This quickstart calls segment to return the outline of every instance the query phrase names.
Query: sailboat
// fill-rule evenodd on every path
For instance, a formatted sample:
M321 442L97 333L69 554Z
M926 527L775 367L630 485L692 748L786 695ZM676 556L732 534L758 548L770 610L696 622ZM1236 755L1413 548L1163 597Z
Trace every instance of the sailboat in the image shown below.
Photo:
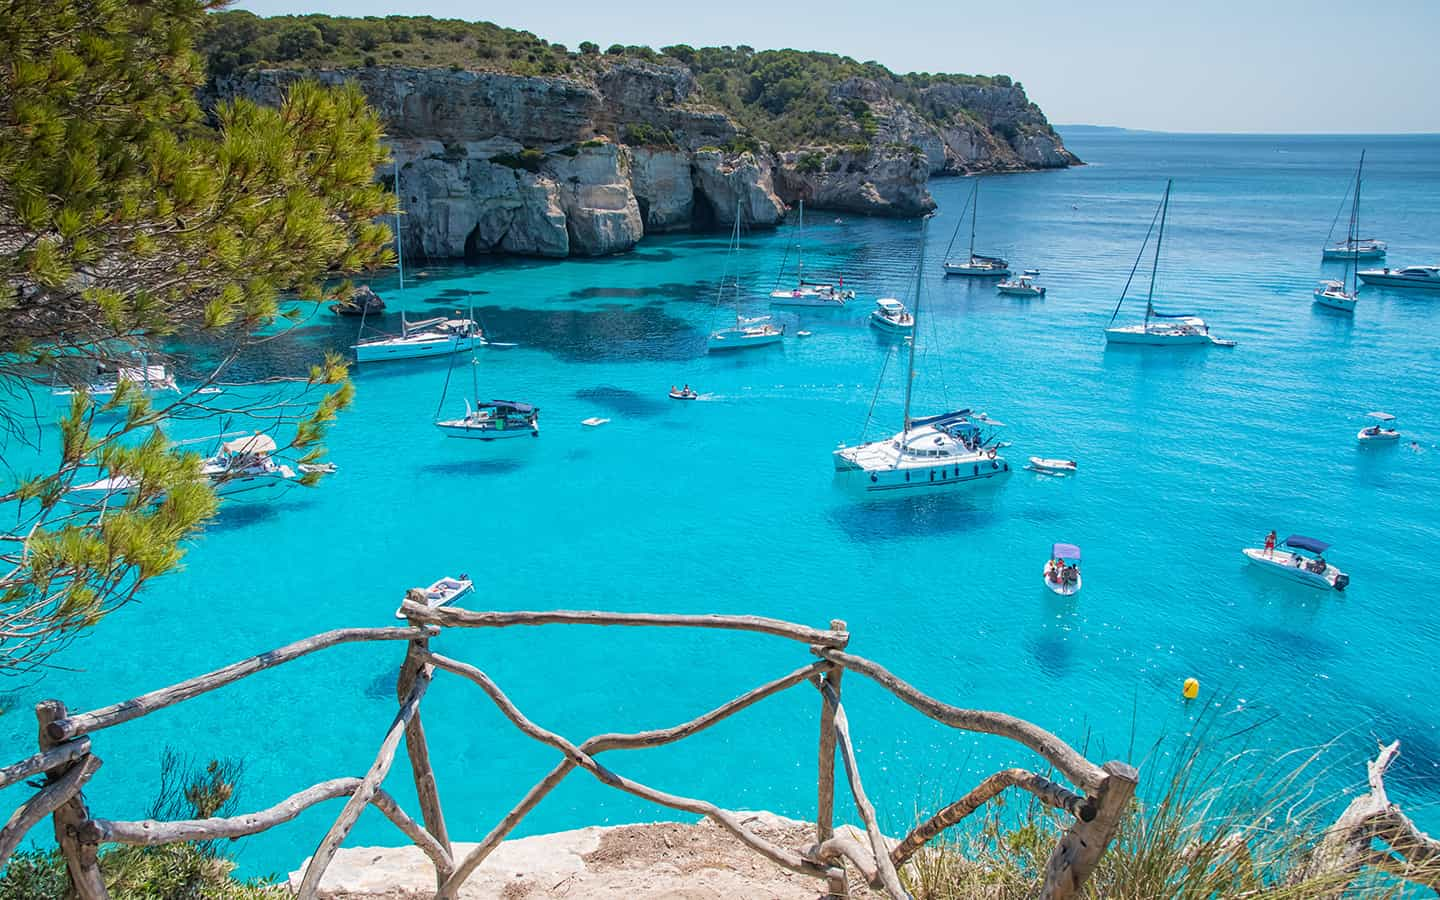
M946 275L987 276L1005 276L1009 274L1008 262L1000 257L980 255L975 252L976 223L978 214L978 188L981 179L977 176L972 186L971 196L967 202L971 213L971 227L968 259L964 262L952 262L949 257L963 222L963 210L950 243L943 266Z
M469 398L465 400L463 417L451 419L440 418L444 406L453 369L453 357L436 411L435 427L448 437L486 441L528 436L538 437L538 407L528 403L506 400L481 401L478 389L478 360L472 354L471 361L473 407Z
M910 340L902 430L889 438L848 447L843 445L832 453L835 472L855 481L867 493L915 493L972 484L1008 475L1011 467L999 453L1000 445L982 435L982 425L994 423L965 409L912 419L911 409L916 363L916 349L920 334L918 327ZM919 320L925 260L924 231L922 227L920 258L917 265L913 309L915 321Z
M854 298L856 292L844 289L842 277L838 287L829 283L807 282L804 276L803 245L804 229L804 200L800 199L799 206L798 235L796 241L797 267L797 286L790 289L774 289L770 295L770 305L781 307L822 308L843 308L847 301Z
M1365 153L1363 150L1351 189L1347 193L1347 198L1352 200L1350 228L1344 241L1329 243L1329 238L1333 237L1334 227L1339 217L1338 210L1325 246L1322 251L1322 260L1345 261L1349 264L1359 260L1377 260L1386 257L1387 245L1384 241L1372 238L1360 238L1358 232L1358 218L1359 198Z
M1365 155L1363 149L1353 186L1351 212L1344 246L1348 247L1344 274L1341 280L1328 279L1321 282L1314 292L1314 303L1337 311L1353 313L1357 301L1358 281L1351 280L1358 277L1358 264L1361 257L1360 241L1358 237L1358 217L1363 167Z
M1142 324L1114 327L1114 322L1123 304L1156 222L1154 218L1117 304L1105 332L1107 343L1158 346L1217 344L1223 346L1233 346L1233 342L1216 339L1210 335L1207 323L1200 317L1189 314L1170 314L1156 311L1152 302L1168 210L1168 203L1173 182L1168 179L1164 195L1156 214L1159 224L1147 296L1145 318Z
M734 350L763 346L779 343L783 340L784 327L773 324L768 316L746 318L740 314L740 288L738 274L738 263L733 282L728 278L730 261L738 261L738 256L743 206L737 198L735 221L725 270L722 275L715 302L717 307L723 302L727 283L733 287L736 307L735 327L713 331L708 337L707 348L710 352Z

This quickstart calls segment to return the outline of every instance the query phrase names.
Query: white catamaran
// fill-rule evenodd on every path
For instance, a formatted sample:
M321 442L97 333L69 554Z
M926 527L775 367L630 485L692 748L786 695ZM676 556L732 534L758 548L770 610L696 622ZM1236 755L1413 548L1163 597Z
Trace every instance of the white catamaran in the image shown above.
M902 431L889 438L848 447L843 445L832 453L835 471L869 493L907 494L971 484L1009 475L1009 463L998 453L999 445L982 434L981 423L994 424L966 409L915 419L910 416L919 329L910 338ZM924 232L922 228L920 257L917 265L913 310L914 321L918 322L925 261Z
M823 308L843 308L847 301L855 297L855 291L844 289L842 276L838 286L830 283L810 282L805 280L803 253L804 223L804 202L801 198L799 206L798 232L795 244L797 259L797 285L790 289L782 289L777 286L770 294L770 305L778 307Z
M967 204L971 213L970 226L970 238L968 258L963 262L951 261L950 254L964 220L964 209L949 244L943 266L946 275L978 276L982 277L1005 276L1010 272L1008 262L1004 258L977 254L975 250L976 224L978 212L978 190L980 178L976 177L972 186L972 192Z
M1346 241L1345 270L1341 280L1329 279L1321 282L1314 291L1314 304L1342 312L1353 313L1357 303L1358 279L1359 261L1362 257L1361 242L1358 236L1361 183L1365 154L1363 149L1352 190L1352 202ZM1328 246L1326 258L1332 258Z
M736 350L781 343L784 335L784 325L774 325L768 316L745 318L740 311L740 289L738 269L738 258L743 204L737 200L735 222L725 268L722 274L715 302L716 309L723 303L727 287L733 288L735 304L735 323L733 327L712 331L707 340L707 351L714 352ZM736 269L732 280L729 269L734 262Z
M1200 317L1189 314L1170 314L1157 312L1152 304L1167 215L1172 182L1167 180L1165 192L1121 295L1105 332L1107 343L1155 346L1174 346L1216 344L1223 346L1233 346L1233 342L1216 339L1210 335L1207 323ZM1127 326L1113 326L1120 311L1158 219L1159 224L1147 296L1145 316L1143 323Z

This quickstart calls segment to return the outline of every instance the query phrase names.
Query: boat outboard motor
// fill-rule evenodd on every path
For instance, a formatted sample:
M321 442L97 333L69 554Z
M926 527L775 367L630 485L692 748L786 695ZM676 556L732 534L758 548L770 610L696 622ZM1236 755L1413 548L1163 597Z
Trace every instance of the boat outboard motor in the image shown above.
M1350 582L1350 579L1348 575L1343 573L1337 573L1334 583L1334 588L1338 591L1344 591Z

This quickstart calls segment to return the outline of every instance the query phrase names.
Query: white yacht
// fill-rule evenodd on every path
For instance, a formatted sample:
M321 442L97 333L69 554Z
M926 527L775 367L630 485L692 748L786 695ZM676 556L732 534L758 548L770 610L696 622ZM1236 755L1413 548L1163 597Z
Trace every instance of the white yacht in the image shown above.
M1012 280L1002 280L997 285L997 289L1000 294L1017 296L1044 297L1046 292L1046 287L1036 284L1036 279L1039 275L1039 270L1030 269Z
M876 301L876 308L870 313L870 325L884 331L907 334L913 332L914 318L901 302L894 298L881 298Z
M1326 279L1313 292L1314 304L1341 312L1353 313L1357 304L1358 282L1354 280L1362 254L1361 241L1358 237L1360 200L1365 153L1362 151L1350 196L1352 201L1346 239L1340 246L1348 249L1348 255L1344 256L1345 270L1341 280ZM1327 247L1325 259L1342 258L1330 255L1332 248Z
M1357 434L1357 440L1363 443L1372 442L1391 442L1398 441L1400 434L1394 426L1396 419L1394 415L1383 412L1372 412L1367 414L1368 418L1375 420L1375 423L1362 428Z
M1326 261L1342 261L1375 260L1385 258L1388 245L1382 240L1360 237L1356 223L1359 205L1359 197L1365 153L1363 149L1354 179L1332 223L1326 244L1322 249L1322 259ZM1347 201L1351 204L1352 213L1350 227L1344 240L1332 242L1335 227Z
M1344 591L1350 582L1349 576L1324 560L1323 553L1330 547L1329 543L1298 535L1290 535L1280 545L1291 549L1244 548L1242 552L1250 562L1263 570L1312 587ZM1298 551L1308 551L1315 554L1313 558Z
M783 341L785 327L772 322L769 316L743 317L740 308L740 288L738 274L738 257L743 205L737 201L735 222L730 246L715 301L716 310L724 302L727 289L733 293L735 312L735 326L712 331L708 337L706 349L710 352L731 351L777 344ZM730 278L731 264L736 264L736 274Z
M1387 268L1376 270L1362 270L1358 272L1359 280L1368 285L1405 288L1415 288L1440 290L1440 265L1417 265L1397 268Z
M470 350L486 342L478 322L471 319L437 317L412 323L407 321L402 312L402 333L363 340L352 346L358 363L443 356Z
M538 408L530 404L504 400L492 400L484 403L477 401L473 409L468 399L465 403L465 413L461 418L436 421L434 426L448 437L486 441L527 436L538 437Z
M810 282L805 279L803 253L804 221L804 200L800 199L799 204L798 232L795 244L797 257L797 285L789 289L777 288L770 293L770 305L778 307L807 308L843 308L847 302L855 297L855 291L844 289L842 277L838 286L828 283Z
M1174 346L1216 344L1223 346L1234 346L1232 341L1222 341L1211 336L1207 323L1202 318L1189 314L1169 314L1156 311L1152 303L1167 214L1172 182L1168 182L1157 214L1159 224L1143 322L1125 326L1113 326L1124 302L1131 282L1128 278L1105 333L1107 343L1152 346ZM1150 235L1148 231L1140 252L1142 258ZM1156 223L1152 220L1152 230Z
M986 439L979 423L996 424L966 409L920 418L911 418L911 404L919 334L917 330L910 339L902 430L889 438L849 447L843 445L833 452L833 463L837 473L868 493L908 494L972 484L1009 475L1009 463L998 453L999 445ZM922 227L921 248L916 273L913 317L918 318L925 263L924 232Z
M214 454L201 461L200 471L218 496L228 501L250 502L272 500L303 482L305 474L335 471L331 464L301 464L294 468L272 458L278 446L270 436L258 432L251 435L221 441ZM137 484L131 477L124 475L111 475L91 482L73 485L67 492L89 503L103 497L114 497L122 503Z
M943 264L944 274L978 277L1001 277L1010 274L1009 266L1006 260L997 256L977 254L975 249L976 224L978 212L978 190L980 179L977 175L973 183L971 195L967 203L971 213L969 253L965 260L957 262L950 259L954 244L964 220L964 209L962 211L946 253L946 258Z

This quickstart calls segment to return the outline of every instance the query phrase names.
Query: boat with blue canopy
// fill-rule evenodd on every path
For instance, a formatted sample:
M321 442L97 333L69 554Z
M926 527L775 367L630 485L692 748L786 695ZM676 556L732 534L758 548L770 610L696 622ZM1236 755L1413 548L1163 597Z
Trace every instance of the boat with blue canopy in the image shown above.
M1350 582L1349 576L1324 560L1324 552L1332 546L1324 541L1303 535L1293 534L1283 540L1278 547L1246 548L1241 550L1250 562L1263 570L1312 587L1344 591Z
M1080 591L1082 584L1080 569L1081 550L1077 545L1066 543L1054 543L1052 547L1050 558L1046 563L1043 574L1045 586L1054 593L1063 596L1073 596Z

